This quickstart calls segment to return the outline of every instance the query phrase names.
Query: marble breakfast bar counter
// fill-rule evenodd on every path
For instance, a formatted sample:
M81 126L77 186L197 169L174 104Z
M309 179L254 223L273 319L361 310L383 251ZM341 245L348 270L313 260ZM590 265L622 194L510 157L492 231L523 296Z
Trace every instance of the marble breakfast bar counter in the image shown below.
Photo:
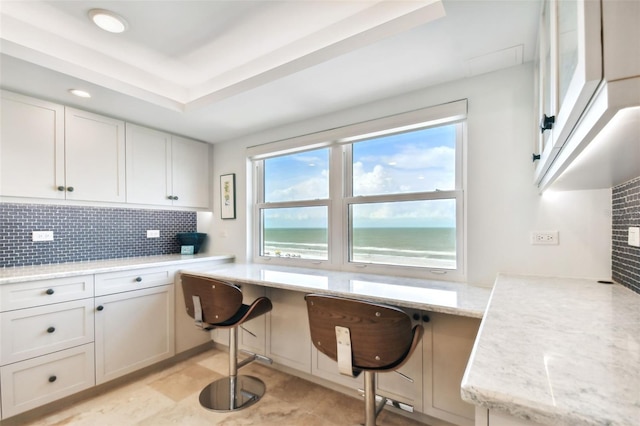
M206 271L200 270L193 273L240 284L242 283L302 292L330 294L339 296L361 298L374 302L390 304L403 307L482 319L490 294L490 289L460 283L362 273L354 273L319 269L259 264L225 263ZM189 268L185 267L182 272L189 273Z
M476 425L615 425L634 426L640 424L640 295L618 284L600 284L592 280L500 275L497 279L470 358L461 386L463 399L476 405ZM498 421L492 422L492 413Z

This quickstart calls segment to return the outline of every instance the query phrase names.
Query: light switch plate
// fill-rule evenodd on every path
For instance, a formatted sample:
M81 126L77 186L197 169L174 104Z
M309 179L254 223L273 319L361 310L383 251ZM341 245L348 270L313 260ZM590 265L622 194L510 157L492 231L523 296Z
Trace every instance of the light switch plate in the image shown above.
M640 227L629 227L628 230L628 245L631 246L636 247L640 247Z
M146 231L147 235L147 238L159 238L160 236L160 231L158 230L148 230Z

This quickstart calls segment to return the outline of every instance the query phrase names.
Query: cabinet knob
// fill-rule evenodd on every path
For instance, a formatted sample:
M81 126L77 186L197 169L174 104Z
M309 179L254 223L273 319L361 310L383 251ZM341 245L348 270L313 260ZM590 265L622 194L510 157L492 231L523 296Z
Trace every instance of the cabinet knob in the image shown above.
M543 114L543 117L540 123L540 129L543 134L545 130L549 130L553 128L553 124L555 123L555 116L546 116L546 114Z
M170 195L166 197L168 198L166 199L173 200L173 196Z
M51 383L55 382L57 379L58 378L54 375L53 375L49 377L48 380Z
M430 322L430 317L428 315L424 314L422 316L422 321L426 323L426 322Z
M72 192L74 191L74 187L70 186L68 188L67 186L67 190L68 192Z
M96 309L97 311L101 311L105 308L101 305L100 305L99 306L98 305Z
M65 187L63 186L58 186L57 188L58 192L59 190L60 192L65 191Z
M420 320L420 315L418 313L414 313L412 316L413 320L417 321Z
M55 332L55 327L49 327L47 330L48 333L52 333Z
M50 288L51 289L47 289L45 293L48 295L52 295L54 294L54 290Z
M136 277L135 280L137 282L142 282L142 277Z
M542 155L538 154L533 153L532 156L532 162L534 162L538 160L540 160L541 156Z

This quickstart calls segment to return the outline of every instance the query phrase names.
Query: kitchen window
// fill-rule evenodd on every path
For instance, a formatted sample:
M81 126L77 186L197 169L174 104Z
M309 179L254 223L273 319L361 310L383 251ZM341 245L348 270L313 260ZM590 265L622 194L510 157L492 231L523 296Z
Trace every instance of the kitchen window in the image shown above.
M464 279L464 255L463 157L466 111L466 100L321 133L310 136L249 148L249 156L254 167L254 261L303 266L313 266L344 270L390 273L421 277L427 272L455 279Z

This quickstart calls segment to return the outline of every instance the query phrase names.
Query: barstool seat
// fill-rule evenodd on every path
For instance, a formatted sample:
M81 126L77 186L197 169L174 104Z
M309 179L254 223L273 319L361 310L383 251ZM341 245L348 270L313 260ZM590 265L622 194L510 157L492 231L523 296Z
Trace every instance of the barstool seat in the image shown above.
M229 329L229 376L218 380L210 384L201 391L199 398L200 404L207 409L224 412L240 410L257 402L265 394L265 385L260 379L250 376L237 374L238 369L255 360L271 363L270 359L261 355L249 353L249 357L239 362L237 356L238 346L238 328L245 322L271 311L272 307L271 301L265 297L259 297L250 305L242 304L243 298L240 288L231 283L206 277L186 274L182 274L181 278L187 314L195 320L196 326L208 331L214 328L224 328Z
M354 378L364 371L365 426L375 426L376 417L385 405L387 398L383 398L376 406L375 383L375 373L381 372L395 371L404 365L421 339L423 332L422 324L413 326L410 317L403 311L395 307L358 300L326 295L310 294L305 297L307 304L312 343L318 350L337 362L340 373Z

